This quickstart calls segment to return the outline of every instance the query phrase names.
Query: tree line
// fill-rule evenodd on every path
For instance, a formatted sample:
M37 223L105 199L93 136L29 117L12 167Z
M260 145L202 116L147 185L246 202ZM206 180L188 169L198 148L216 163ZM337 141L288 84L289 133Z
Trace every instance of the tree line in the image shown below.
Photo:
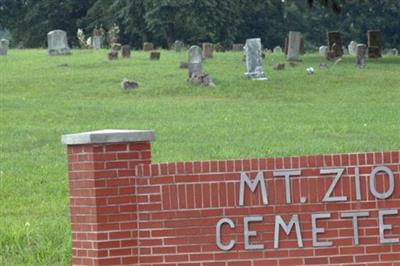
M282 45L289 29L303 32L306 49L311 49L326 43L326 31L337 30L342 33L343 43L348 44L351 40L366 43L367 39L366 32L370 29L378 29L382 31L384 48L400 47L400 0L360 0L356 1L334 0L231 0L227 1L215 0L52 0L0 0L0 29L7 29L13 45L19 44L25 47L46 47L46 33L58 28L67 31L70 43L74 46L78 45L76 34L78 28L82 28L89 36L95 27L102 25L107 31L115 22L120 28L120 42L140 48L144 41L152 41L156 46L167 48L177 39L190 44L205 42L219 43L228 48L234 43L243 43L247 38L260 37L265 47L272 48L277 45Z

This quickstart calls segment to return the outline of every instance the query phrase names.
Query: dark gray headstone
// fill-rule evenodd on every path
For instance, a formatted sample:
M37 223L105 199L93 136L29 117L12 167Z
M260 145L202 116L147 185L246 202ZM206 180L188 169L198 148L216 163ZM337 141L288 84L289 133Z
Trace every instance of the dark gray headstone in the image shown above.
M365 44L358 44L356 50L356 63L358 67L364 67L366 65L367 47Z

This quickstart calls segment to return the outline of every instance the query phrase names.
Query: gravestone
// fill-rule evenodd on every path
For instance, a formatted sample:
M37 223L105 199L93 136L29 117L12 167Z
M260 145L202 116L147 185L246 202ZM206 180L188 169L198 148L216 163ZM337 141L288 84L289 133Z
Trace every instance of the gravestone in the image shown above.
M284 44L284 50L283 50L286 56L288 53L288 37L285 37Z
M245 49L246 59L246 63L247 71L244 75L248 78L259 80L264 80L266 79L265 74L262 67L262 52L261 39L259 38L255 38L251 39L247 39L246 42L244 49Z
M399 52L397 48L393 48L388 51L388 55L392 56L396 56L400 53Z
M48 54L52 56L57 55L66 55L71 53L71 51L68 45L66 32L61 30L55 30L53 31L52 31L47 34L48 40Z
M366 63L367 47L365 44L359 44L357 45L356 54L356 62L357 66L361 68L365 67Z
M319 54L320 56L324 56L325 58L328 48L327 46L320 46L319 50Z
M202 44L203 50L203 58L213 58L213 52L214 48L212 43L204 43Z
M288 41L287 60L292 61L300 60L299 59L301 51L301 34L300 32L290 31L289 34Z
M9 40L5 39L1 39L0 44L0 56L2 56L7 55L9 47Z
M144 42L143 45L143 51L149 51L154 50L154 46L153 43L149 42Z
M303 55L305 54L304 40L303 35L300 40L300 54Z
M117 52L121 50L122 46L120 43L114 43L111 45L111 49L114 51L118 51Z
M174 48L176 52L180 52L182 51L183 43L182 41L176 40L173 45Z
M353 41L352 40L348 46L348 50L350 55L355 56L356 54L357 46L357 42Z
M121 54L123 58L130 58L131 54L131 47L128 45L123 45L121 49Z
M327 35L328 52L327 53L328 59L333 59L339 57L343 55L342 44L340 32L336 31L331 31L333 32L328 32Z
M242 52L243 50L244 45L239 43L235 43L237 44L233 44L232 47L232 51L238 52Z
M191 46L188 52L188 72L189 78L194 74L201 75L203 71L202 70L202 49L198 46Z
M277 47L274 47L273 51L274 55L275 53L280 54L282 53L282 48L279 46L275 46Z
M111 61L113 60L117 60L118 58L118 51L112 50L110 51L109 51L107 55L108 55L108 59Z
M158 51L151 51L150 54L150 60L160 60L160 52Z
M100 30L96 27L93 32L93 34L92 45L93 49L100 49L101 47L102 38Z
M369 30L368 33L368 57L371 58L378 58L382 56L381 53L382 48L381 31L377 30Z
M348 55L349 53L348 49L344 46L343 45L342 50L344 55Z

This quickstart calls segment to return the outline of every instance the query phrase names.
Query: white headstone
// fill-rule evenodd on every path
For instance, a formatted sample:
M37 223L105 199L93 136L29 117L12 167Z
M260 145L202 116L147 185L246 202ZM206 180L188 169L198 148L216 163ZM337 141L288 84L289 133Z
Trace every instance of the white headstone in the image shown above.
M393 48L388 51L388 55L395 56L396 56L400 53L399 52L397 48Z
M260 80L264 80L266 79L265 74L262 67L262 50L261 39L259 38L256 38L252 39L247 39L246 42L244 49L245 49L246 59L247 72L245 74L246 77L253 79Z
M357 42L353 41L351 41L348 46L348 50L350 55L355 56L356 56L357 50L357 44L358 46Z
M319 50L319 54L320 56L324 56L325 57L327 52L328 46L320 46Z
M0 56L7 55L9 47L9 40L5 39L1 39L0 44Z
M282 48L280 46L276 46L273 50L273 53L282 53Z
M67 40L67 35L65 31L59 30L55 30L53 31L52 31L47 34L48 40L48 51L49 55L62 55L69 54L71 53Z
M199 48L201 47L194 45L196 46L191 46L188 52L189 57L188 58L188 66L189 78L192 77L193 74L197 74L201 75L202 73L202 62L203 58L202 53L202 48Z
M290 61L294 61L299 60L300 55L301 37L301 33L299 32L291 31L289 32L288 43L288 50L287 59Z

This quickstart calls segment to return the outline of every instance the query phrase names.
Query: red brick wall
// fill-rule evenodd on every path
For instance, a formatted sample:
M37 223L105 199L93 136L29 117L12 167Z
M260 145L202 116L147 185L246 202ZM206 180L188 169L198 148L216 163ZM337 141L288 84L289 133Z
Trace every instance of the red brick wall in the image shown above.
M103 148L98 152L103 155L116 154L117 160L112 155L107 161L97 165L98 160L94 160L95 149L88 151L96 175L90 174L93 168L87 169L87 178L94 181L107 179L94 189L97 193L87 190L88 194L76 193L80 184L71 184L71 204L74 254L74 264L90 264L177 265L222 265L226 266L267 265L400 265L400 243L381 244L379 238L378 211L388 209L398 210L398 214L384 216L384 223L394 228L384 231L385 238L400 238L400 151L278 158L265 158L250 160L237 160L149 164L149 144L145 144L138 152L147 156L121 159L122 164L118 158L120 152L129 154L129 146L120 145L124 151ZM375 199L369 188L369 175L375 166L385 166L393 170L395 186L393 194L388 199ZM247 186L245 192L244 206L239 206L239 185L241 171L253 179L260 170L264 174L268 195L268 205L262 204L260 186L252 193ZM274 238L275 215L280 215L287 224L294 213L298 214L304 248L299 248L294 227L288 236L280 227L279 236L279 248L273 248ZM320 168L344 168L344 173L331 196L348 196L347 202L322 203L322 200L335 175L320 175ZM326 230L318 235L318 241L332 241L332 247L312 247L311 218L312 213L331 213L331 218L317 220L317 226ZM251 244L264 244L263 250L244 250L244 218L248 216L262 216L263 221L249 223L249 230L256 232L256 237L250 237ZM230 251L221 251L216 244L216 224L222 218L230 218L236 227L222 226L222 242L235 241L235 246ZM301 170L301 176L291 177L292 203L286 203L284 177L273 177L274 170ZM359 245L354 245L352 219L340 218L340 214L352 211L369 211L369 217L358 218ZM376 177L377 192L384 192L389 188L388 175L380 173ZM358 165L360 172L361 200L356 200L355 183L355 169ZM86 213L90 211L93 215L79 221L79 205L83 205ZM92 202L85 203L84 197L94 196L96 208L90 209ZM98 228L86 227L89 217L94 218ZM75 176L73 162L70 176L72 181L80 175ZM88 240L92 235L90 230L95 231L96 241ZM74 149L70 149L70 159L76 159ZM102 175L106 171L113 171L114 175ZM131 166L137 166L134 178ZM305 203L300 202L301 196L307 199ZM107 188L111 183L119 188ZM84 256L93 259L83 260ZM98 252L92 255L91 250Z
M135 168L138 164L151 163L150 143L122 143L103 145L68 145L68 152L70 188L70 202L72 237L72 265L102 265L137 264L138 260L137 239L137 212L135 190Z

